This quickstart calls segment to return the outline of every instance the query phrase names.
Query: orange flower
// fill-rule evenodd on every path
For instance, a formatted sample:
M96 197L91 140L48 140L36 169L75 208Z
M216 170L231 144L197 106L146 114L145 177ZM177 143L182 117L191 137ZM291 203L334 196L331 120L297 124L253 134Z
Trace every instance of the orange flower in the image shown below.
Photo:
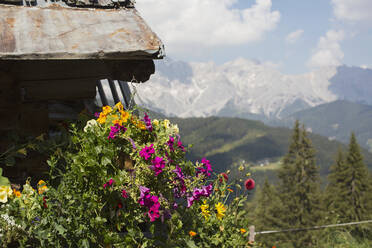
M242 228L241 227L240 231L242 234L246 233L246 229Z
M192 238L193 237L197 235L197 233L193 231L190 231L189 234Z
M233 190L229 188L227 190L231 192L233 192Z
M21 192L14 189L13 188L13 192L15 196L19 198L20 196L21 198Z

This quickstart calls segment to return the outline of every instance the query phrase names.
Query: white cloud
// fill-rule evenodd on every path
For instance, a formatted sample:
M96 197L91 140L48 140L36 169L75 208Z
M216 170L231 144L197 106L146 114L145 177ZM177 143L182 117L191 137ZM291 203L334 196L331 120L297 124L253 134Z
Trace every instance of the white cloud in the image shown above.
M293 44L297 42L300 37L301 37L304 32L304 30L300 29L297 30L290 33L286 36L286 42L290 44Z
M225 46L241 44L257 41L261 39L265 33L275 28L280 19L280 12L271 10L272 4L271 0L256 0L255 4L249 8L243 9L239 9L232 7L238 0L189 0L185 1L177 0L137 0L136 6L140 13L152 28L164 42L168 51L188 51L190 46L201 48L211 46Z
M349 21L372 21L372 1L370 0L332 0L332 2L334 14L337 19Z
M312 56L308 62L308 66L311 67L338 66L342 64L342 60L344 56L344 54L341 48L339 43L344 39L345 35L343 30L336 31L334 30L329 30L325 36L320 37L317 47L314 51Z
M367 65L365 64L359 66L362 68L365 69L372 69L372 64Z

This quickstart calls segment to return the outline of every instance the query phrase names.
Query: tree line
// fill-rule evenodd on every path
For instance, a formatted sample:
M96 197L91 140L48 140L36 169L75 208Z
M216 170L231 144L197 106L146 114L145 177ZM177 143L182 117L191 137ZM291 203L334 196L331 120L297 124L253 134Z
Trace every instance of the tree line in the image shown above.
M264 184L258 188L253 202L252 221L255 225L257 230L277 230L309 227L327 224L343 223L367 220L372 219L372 176L364 162L360 149L353 132L346 152L340 148L330 169L327 186L322 190L319 173L315 157L316 153L308 136L304 126L297 121L294 127L293 133L287 154L283 158L281 167L278 173L279 183L274 186L266 180ZM300 232L289 232L284 234L262 235L257 237L259 241L270 247L274 245L278 247L321 247L320 242L325 236L329 235L332 230L323 229L323 230ZM372 228L371 224L347 227L342 229L357 239L372 240Z

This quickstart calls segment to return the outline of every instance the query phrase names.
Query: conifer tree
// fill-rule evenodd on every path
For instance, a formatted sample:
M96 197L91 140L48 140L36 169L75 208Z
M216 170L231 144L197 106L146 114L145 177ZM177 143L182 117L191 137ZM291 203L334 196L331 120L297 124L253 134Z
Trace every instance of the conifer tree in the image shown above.
M315 226L321 224L322 216L320 185L318 168L315 159L315 151L307 135L304 127L300 128L300 123L296 121L290 146L288 152L283 159L283 163L282 167L279 171L279 195L282 201L283 210L281 214L281 221L284 223L283 228L299 228ZM287 234L287 238L291 241L293 247L308 247L315 246L316 242L316 232L297 232Z
M345 203L344 199L346 198L347 192L344 188L345 187L346 167L346 163L343 151L342 151L341 147L339 147L336 159L334 164L330 168L330 172L328 176L328 184L325 190L325 197L324 202L327 210L327 214L328 220L332 223L340 222L339 213L339 209L345 208L347 206L343 206Z
M257 206L254 212L254 223L257 230L275 230L280 229L283 225L281 218L281 201L279 197L276 189L273 185L269 184L267 177L263 185L257 189L254 201L257 205ZM268 247L279 245L278 240L282 238L280 234L275 235L266 235L258 236L257 242L265 244Z
M329 177L329 184L327 187L327 194L329 198L328 205L330 210L336 217L339 222L349 222L367 220L371 217L372 210L371 201L371 188L368 169L364 163L362 155L354 133L352 133L350 139L347 154L345 159L339 154L335 165L331 169ZM363 226L351 227L351 232L355 235L360 236L364 234Z

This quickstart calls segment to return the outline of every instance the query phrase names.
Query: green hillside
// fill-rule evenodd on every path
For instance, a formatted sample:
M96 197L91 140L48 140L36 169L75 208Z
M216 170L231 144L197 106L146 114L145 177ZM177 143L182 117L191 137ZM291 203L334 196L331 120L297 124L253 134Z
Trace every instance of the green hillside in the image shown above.
M275 181L275 172L279 165L280 159L287 151L292 130L287 128L273 127L266 126L262 122L236 118L210 117L208 118L172 118L171 121L178 124L181 132L182 141L187 144L193 144L189 154L189 159L196 160L206 157L212 162L216 171L219 172L227 170L234 164L238 164L243 161L252 165L252 170L255 175L260 181L265 175ZM311 139L317 152L317 160L322 178L324 179L336 153L339 146L346 147L338 141L330 141L326 138L319 135L309 134ZM365 160L371 170L372 168L372 155L363 149ZM269 163L260 167L261 163Z
M333 137L342 142L347 144L351 131L355 132L357 138L360 145L371 150L372 146L372 106L349 102L342 100L333 102L320 105L312 108L297 112L290 116L290 120L286 124L286 126L291 126L293 122L297 119L303 123L308 127L311 127L314 132L329 137Z

